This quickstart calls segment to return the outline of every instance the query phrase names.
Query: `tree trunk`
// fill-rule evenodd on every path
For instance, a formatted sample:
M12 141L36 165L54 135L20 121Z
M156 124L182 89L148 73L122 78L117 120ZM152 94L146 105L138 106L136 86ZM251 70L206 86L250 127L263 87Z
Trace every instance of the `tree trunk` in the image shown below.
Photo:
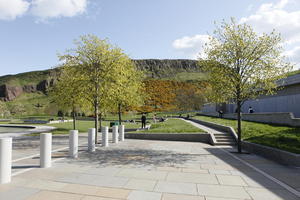
M99 113L98 106L98 102L96 98L94 105L94 109L95 121L95 130L96 128L95 135L95 144L97 144L98 140L97 142L98 128Z
M237 127L238 141L238 153L242 153L241 140L241 101L238 100L237 103L237 117L238 123Z
M119 125L121 125L122 121L121 123L122 119L121 121L121 105L119 102L118 107L118 111L119 121Z
M75 110L73 107L73 117L72 115L73 119L73 130L76 130L76 117Z
M99 120L99 125L101 131L102 129L102 113L100 111Z

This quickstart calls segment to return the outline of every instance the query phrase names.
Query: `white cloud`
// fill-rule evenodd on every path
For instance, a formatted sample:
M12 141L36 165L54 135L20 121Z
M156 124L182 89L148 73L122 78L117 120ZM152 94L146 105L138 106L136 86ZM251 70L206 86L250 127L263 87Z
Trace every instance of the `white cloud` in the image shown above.
M286 51L282 54L287 57L290 62L297 64L297 67L300 67L300 0L276 0L275 3L269 3L261 4L257 10L253 10L250 4L253 14L252 14L239 20L240 23L245 23L249 24L253 27L256 32L261 33L268 33L274 30L274 29L282 35L284 41L283 45ZM174 48L182 52L185 57L196 58L199 53L203 55L202 47L204 43L208 41L208 35L194 35L196 36L185 37L178 39L173 42L173 48Z
M31 13L36 16L43 20L51 18L66 17L71 17L82 14L86 11L87 5L87 0L33 0L32 3Z
M207 35L195 35L193 36L186 36L175 40L172 45L174 48L182 53L187 57L194 59L198 58L200 55L200 57L204 56L203 50L203 46L209 41L209 36Z
M300 63L300 56L296 53L300 53L300 2L293 0L279 0L275 3L262 4L255 13L247 17L242 18L240 21L242 23L246 23L252 25L255 31L262 33L263 32L271 32L274 28L277 32L281 33L284 40L284 46L287 51L283 54L288 57L290 61L296 63Z
M298 66L299 66L300 62L300 46L297 46L293 48L284 52L284 56L288 57L287 58Z
M0 0L0 20L13 20L17 17L21 16L25 13L26 13L29 7L29 3L27 1L23 0Z

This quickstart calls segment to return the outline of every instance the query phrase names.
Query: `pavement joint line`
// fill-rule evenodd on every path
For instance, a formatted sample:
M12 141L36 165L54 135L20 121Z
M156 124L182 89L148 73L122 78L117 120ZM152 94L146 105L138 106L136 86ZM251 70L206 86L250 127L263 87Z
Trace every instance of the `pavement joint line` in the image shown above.
M220 147L218 147L220 150L224 152L228 155L229 155L238 160L249 167L263 175L268 178L274 182L278 184L284 188L298 197L300 197L300 192L286 184L277 179L261 170L249 163L243 160L236 156L231 154L225 150Z
M27 159L35 157L41 155L39 153L37 154L32 155L25 157L20 158L13 160L12 161L12 162L16 162ZM70 148L68 147L64 147L62 148L56 149L51 152L56 152ZM78 146L82 145L86 145L88 143L80 143L82 144L78 144Z
M16 176L20 174L22 174L26 172L30 171L37 168L32 167L30 168L26 169L18 171L19 172L12 173L12 177ZM66 157L62 158L58 158L53 160L52 163L54 163L61 160L68 158Z
M11 176L13 177L16 176L20 174L22 174L26 172L30 171L37 168L33 167L30 167L30 168L18 171L14 173L13 172ZM22 158L23 159L16 159L17 161L26 159L32 158L36 156L38 156L41 154L36 154L31 156L30 156ZM65 157L61 158L53 159L54 160L50 163L54 163L61 160L68 158L69 157ZM67 149L70 147L66 147L58 149L51 151L54 152L60 151L66 149ZM86 143L80 143L82 144L78 144L81 145L88 144ZM16 162L16 161L12 161L15 162Z
M25 172L33 170L35 168L29 168L27 169L21 170L17 172L13 173L12 174L11 176L13 177L18 175L21 174L25 173Z

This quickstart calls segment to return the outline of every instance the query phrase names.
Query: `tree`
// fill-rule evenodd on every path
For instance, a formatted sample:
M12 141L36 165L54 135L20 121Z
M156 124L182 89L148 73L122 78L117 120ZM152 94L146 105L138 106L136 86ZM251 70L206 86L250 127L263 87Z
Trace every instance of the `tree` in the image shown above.
M224 102L233 101L237 107L237 116L238 148L238 152L241 153L241 106L247 99L251 99L263 94L273 94L276 90L277 86L276 81L285 77L286 72L290 70L290 65L284 61L284 58L282 57L281 36L274 31L269 34L257 34L250 25L236 23L233 18L229 24L223 21L219 27L214 31L214 35L210 37L210 41L206 44L205 48L206 59L200 59L200 64L205 67L209 74L209 83L212 90L210 97L214 102Z
M9 115L10 113L6 105L3 101L0 100L0 117L5 117Z
M9 104L8 107L9 105L9 110L12 115L22 115L26 113L26 110L23 104L19 103L15 103L17 104Z
M193 83L177 82L175 89L175 95L176 93L175 102L178 111L191 111L200 110L205 101L204 92L205 85L198 83Z
M82 76L79 74L75 67L68 65L70 63L65 63L61 70L61 74L59 75L58 80L55 85L51 88L49 92L49 96L51 97L53 102L54 102L63 110L72 110L73 124L73 128L75 131L76 127L76 111L80 108L86 106L86 96L84 91L83 82ZM63 118L63 113L60 109L60 111Z
M144 93L147 94L144 105L138 109L142 112L155 112L168 111L172 110L176 108L174 101L176 94L175 94L172 81L166 80L161 80L152 79L148 80L144 80Z
M132 60L125 55L123 55L122 62L120 62L115 72L115 80L111 86L112 90L112 100L117 108L119 120L120 125L122 121L121 115L124 108L133 108L143 103L143 96L142 91L143 85L142 80L144 76L142 71L137 70L135 65Z
M95 117L96 139L95 141L97 142L97 138L99 115L106 113L113 103L111 101L113 92L112 90L112 86L118 76L114 76L123 62L124 55L125 55L121 49L112 45L106 40L102 40L97 37L93 35L89 35L85 36L81 36L79 41L75 41L76 48L68 50L65 55L60 56L60 59L64 61L68 66L73 66L73 67L77 73L77 76L81 77L83 81L80 83L82 91L84 91L86 98L90 103L93 108Z

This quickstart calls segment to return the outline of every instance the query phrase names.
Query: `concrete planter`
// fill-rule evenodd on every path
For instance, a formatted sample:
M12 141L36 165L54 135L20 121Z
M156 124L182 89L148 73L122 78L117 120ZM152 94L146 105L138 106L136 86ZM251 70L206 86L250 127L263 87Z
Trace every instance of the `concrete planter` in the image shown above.
M210 134L206 133L126 133L124 138L133 139L153 140L160 140L179 141L199 142L207 143L210 143L211 137L210 139Z

